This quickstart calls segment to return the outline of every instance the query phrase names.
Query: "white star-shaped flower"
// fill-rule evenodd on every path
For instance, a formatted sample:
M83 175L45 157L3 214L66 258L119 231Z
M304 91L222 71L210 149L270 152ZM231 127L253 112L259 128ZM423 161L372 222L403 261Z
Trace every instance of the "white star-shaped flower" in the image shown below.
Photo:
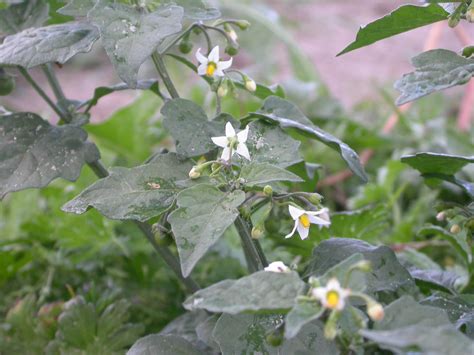
M350 290L342 288L338 280L333 278L327 282L326 287L319 287L311 289L311 294L320 301L323 307L329 309L341 310L344 308L346 299L350 294Z
M225 136L215 137L211 138L214 144L218 146L223 148L221 159L228 162L235 153L236 153L250 161L250 155L247 147L244 143L247 141L249 130L249 126L246 126L246 128L238 133L235 132L235 130L230 122L227 122L225 129Z
M199 48L196 53L196 57L199 63L198 70L198 74L202 76L205 75L209 77L222 77L225 75L223 71L229 68L232 64L232 58L226 61L220 61L219 52L219 46L215 46L211 51L207 57L201 54L201 49Z
M329 226L330 224L328 209L324 208L318 211L306 211L302 209L289 205L289 212L291 216L295 222L293 230L284 238L291 238L297 229L302 241L308 237L310 225L315 224L319 225L320 227L325 226Z
M264 269L265 271L272 272L287 273L291 272L290 268L287 266L281 261L276 261L271 263L266 267Z

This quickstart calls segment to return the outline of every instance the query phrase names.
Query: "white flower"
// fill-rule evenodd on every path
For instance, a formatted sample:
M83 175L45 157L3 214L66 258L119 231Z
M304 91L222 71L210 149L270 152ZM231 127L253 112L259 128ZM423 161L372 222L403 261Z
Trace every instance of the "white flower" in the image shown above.
M289 205L289 212L291 216L295 222L293 230L284 238L291 238L297 229L302 240L307 239L309 232L310 224L316 224L320 226L329 226L330 224L328 209L324 208L318 211L306 211L302 209Z
M312 296L319 300L324 308L339 310L339 311L343 309L345 305L345 300L350 294L350 290L342 288L339 283L337 279L333 278L327 282L326 287L318 287L311 290Z
M250 161L250 155L247 147L244 143L247 141L249 130L249 125L243 130L236 134L235 130L230 122L228 122L225 127L225 136L215 137L211 138L214 144L220 147L224 148L221 157L222 160L229 161L234 154L236 153Z
M276 261L271 263L266 267L265 266L264 270L270 272L289 273L291 271L289 267L284 264L284 263L280 261Z
M209 77L213 77L215 76L222 77L225 75L223 70L228 69L232 64L232 57L227 61L220 61L219 54L219 46L215 46L206 58L204 55L202 55L199 48L196 53L196 57L199 62L198 73L200 76L205 75Z

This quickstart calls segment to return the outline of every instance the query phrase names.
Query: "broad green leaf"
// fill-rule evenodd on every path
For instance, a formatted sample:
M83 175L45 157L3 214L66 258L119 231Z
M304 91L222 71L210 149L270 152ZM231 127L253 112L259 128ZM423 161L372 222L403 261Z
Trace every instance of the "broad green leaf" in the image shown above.
M87 131L92 135L99 146L109 149L125 159L130 163L138 163L142 162L152 154L153 147L156 143L156 138L151 131L153 126L151 122L152 118L156 116L160 106L160 102L155 95L148 92L144 92L132 103L116 112L107 120L98 124L91 124L86 127Z
M340 353L335 342L327 341L323 334L323 323L315 321L306 325L294 338L284 341L281 345L276 347L267 342L267 335L274 331L282 325L283 320L281 316L275 315L265 315L243 314L233 315L223 314L217 322L213 335L223 354L265 354L269 355L292 354L304 355L317 354L326 354L337 355Z
M338 56L359 48L364 47L386 38L412 30L424 26L447 19L448 14L443 8L436 4L431 4L426 6L403 5L391 13L383 17L360 28L357 34L356 40L349 45L342 51L338 55Z
M64 63L78 53L88 52L99 37L96 27L86 23L68 23L32 29L27 29L21 32L7 37L0 46L0 65L16 65L28 68L51 62L55 62Z
M111 169L110 176L97 181L72 200L65 204L61 209L66 212L81 214L86 212L88 208L93 207L108 218L122 220L134 220L145 221L160 214L169 208L175 199L178 192L192 184L187 177L192 166L190 162L181 160L177 155L170 153L163 155L158 155L151 163L132 168L124 168L120 167Z
M282 181L300 182L303 181L300 177L286 170L273 165L267 163L263 163L259 164L251 163L242 167L241 171L240 178L244 179L244 184L248 186L258 186L265 185L271 182Z
M445 312L439 308L421 305L416 302L410 297L405 296L386 306L384 319L380 322L375 323L374 330L364 330L361 332L364 337L376 342L383 348L398 352L403 351L408 351L415 348L423 353L436 354L468 354L470 349L474 349L474 343L452 326Z
M402 156L401 161L409 165L413 168L417 170L422 174L433 173L442 173L447 175L451 175L455 174L462 169L466 165L474 163L474 156L468 157L464 156L425 152L427 153L418 153L414 155L408 155Z
M253 163L268 163L283 168L293 165L301 161L298 149L299 151L300 142L294 139L282 130L280 127L262 122L252 122L250 125L247 145Z
M467 233L461 233L453 234L441 227L433 225L426 225L419 230L418 233L420 236L424 236L435 235L440 237L449 241L462 257L467 266L472 262L472 251L467 241Z
M41 26L48 18L49 6L46 0L29 0L16 3L14 3L9 7L0 11L0 33L9 34L13 34L28 28Z
M163 7L151 13L144 13L133 7L107 0L100 0L96 6L88 13L88 18L91 22L99 27L102 43L120 78L132 88L136 88L138 72L141 66L153 53L165 38L180 31L183 14L183 8L178 6Z
M180 192L177 197L177 204L179 208L174 211L169 215L168 220L171 226L175 239L179 254L182 272L185 277L189 275L197 262L201 259L208 250L223 234L228 227L232 225L239 213L237 209L245 200L245 193L240 190L227 193L222 192L214 186L205 184L200 184Z
M454 52L443 49L437 49L424 52L411 59L416 71L405 75L395 83L395 88L402 93L395 103L400 105L417 99L437 91L443 90L458 85L466 84L472 77L474 70L474 59L469 59L459 55Z
M224 136L226 121L217 119L209 121L205 112L200 106L189 100L183 99L174 99L165 103L161 111L162 115L165 117L163 123L164 127L168 129L176 142L176 149L179 154L190 157L206 154L218 147L212 142L211 137L220 136Z
M197 292L185 301L184 307L189 310L203 309L212 312L219 312L235 314L247 311L287 310L293 307L296 301L296 297L302 292L305 287L305 283L301 281L297 273L293 272L289 273L280 273L264 271L260 271L237 280L225 280Z
M174 335L169 335L151 334L140 339L128 350L127 355L198 355L203 354L198 350L189 342L184 338Z
M83 17L87 16L88 12L95 6L96 0L70 0L64 7L60 8L57 12L63 15L78 17Z
M341 282L343 286L348 288L354 291L360 292L364 292L367 288L367 284L366 273L359 270L351 270L351 268L360 262L365 260L363 255L360 253L355 253L328 269L320 278L322 284L326 284L330 279L335 278ZM346 286L343 284L347 282Z
M15 113L7 115L0 116L0 199L8 193L29 188L39 188L47 185L56 178L61 177L70 181L75 181L79 176L84 164L98 160L100 156L95 145L86 141L88 135L81 128L69 125L53 126L34 113Z
M448 271L436 270L430 270L410 269L410 274L417 282L421 286L425 285L429 288L436 289L440 289L448 292L455 293L459 291L465 284L467 280L463 277L453 272Z
M275 96L271 96L265 100L260 110L250 115L252 115L277 123L284 129L295 129L301 133L305 134L312 138L316 139L339 152L352 171L365 182L367 181L367 176L356 152L346 144L341 141L337 138L315 126L297 107L290 102Z
M203 1L199 0L167 0L162 3L167 4L175 4L184 8L184 16L191 20L198 21L205 21L214 20L220 17L221 15L220 11L216 8L208 7Z
M359 253L363 255L364 259L370 261L372 268L372 272L366 274L366 278L367 286L366 293L370 294L379 293L387 294L388 292L397 294L406 293L415 293L417 289L414 281L407 270L400 264L392 250L385 246L376 247L362 241L354 239L338 238L322 241L313 251L313 254L306 272L306 276L323 276L330 268L354 254Z
M311 301L303 300L296 303L296 304L287 315L285 319L285 337L288 339L292 338L297 335L304 326L313 321L319 318L323 313L324 309L318 301Z

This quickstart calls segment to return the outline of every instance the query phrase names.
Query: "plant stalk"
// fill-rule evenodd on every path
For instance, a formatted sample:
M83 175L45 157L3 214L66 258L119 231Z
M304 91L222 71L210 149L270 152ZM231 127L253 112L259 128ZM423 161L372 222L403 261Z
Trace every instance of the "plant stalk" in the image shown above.
M247 224L242 218L243 217L238 216L235 222L235 225L237 229L241 239L244 252L249 263L248 264L249 272L253 272L261 270L267 265L263 252L263 250L261 255L256 246L255 242L252 238Z
M180 97L169 75L165 65L161 56L161 55L156 52L152 54L152 59L155 65L157 71L159 75L163 81L170 95L173 99L178 98Z

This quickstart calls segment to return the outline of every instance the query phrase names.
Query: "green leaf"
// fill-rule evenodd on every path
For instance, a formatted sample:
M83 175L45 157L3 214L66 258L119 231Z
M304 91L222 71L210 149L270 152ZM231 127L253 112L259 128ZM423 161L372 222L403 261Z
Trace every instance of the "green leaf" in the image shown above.
M424 52L411 59L416 71L405 75L395 83L395 88L402 93L395 103L400 105L417 99L437 91L443 90L458 85L466 84L472 77L474 70L474 59L469 59L459 55L454 52L443 49L437 49Z
M174 99L165 103L161 111L162 115L165 117L163 123L164 127L170 131L170 133L176 141L176 149L178 153L188 157L191 157L205 154L217 148L212 141L210 137L221 136L224 134L225 121L209 121L205 112L200 106L189 100L183 99Z
M86 23L68 23L32 29L27 29L19 33L6 37L4 41L0 46L0 65L16 65L28 68L51 62L55 62L64 63L78 53L89 52L95 42L100 37L96 27Z
M81 128L69 125L53 126L34 113L15 113L7 115L0 116L0 199L8 193L29 188L39 188L47 185L56 178L61 177L70 181L74 181L79 177L83 164L98 160L100 155L95 145L86 141L88 135Z
M193 184L188 178L189 170L193 167L190 162L181 160L178 156L172 153L162 155L158 155L151 163L132 168L125 168L119 167L111 169L110 176L97 181L72 200L65 204L61 209L66 212L81 214L86 212L89 207L93 207L110 219L145 221L162 213L170 207L179 191Z
M126 355L197 355L203 354L189 342L183 338L175 335L168 335L152 334L139 339L128 351Z
M416 302L410 297L404 296L386 307L384 319L380 322L375 323L374 330L362 330L361 332L364 337L376 342L383 348L398 352L404 352L415 348L422 353L437 354L465 354L467 349L473 348L473 343L465 336L451 325L449 320L445 312L439 308L421 305Z
M299 182L303 181L300 177L286 170L270 164L266 163L257 164L251 163L242 167L240 177L245 180L244 184L248 186L261 186L270 183L270 182L283 181Z
M286 273L280 273L264 271L260 271L237 280L225 280L197 292L185 301L184 307L189 310L203 309L212 312L220 312L234 314L248 311L287 310L295 306L296 298L305 288L305 283L301 280L296 272Z
M70 16L79 17L83 17L87 16L88 12L95 6L96 0L70 0L64 7L60 8L57 12L63 15Z
M173 0L169 1L165 1L164 4L175 4L184 8L184 16L191 20L198 21L205 21L214 20L222 16L220 12L217 8L208 7L203 1L199 0Z
M319 302L315 301L312 302L303 300L304 301L298 301L296 304L287 315L285 319L285 337L288 339L292 338L297 335L304 326L313 321L317 319L324 313L324 309Z
M301 161L299 150L300 142L294 139L282 130L280 127L262 122L253 122L249 124L249 133L247 143L251 158L253 163L268 163L283 168L293 165Z
M13 34L28 28L41 26L48 18L49 6L46 0L30 0L20 2L17 4L13 4L9 7L0 11L0 33Z
M418 153L414 155L408 155L402 156L401 161L409 165L413 168L417 170L422 174L433 173L442 173L447 175L451 175L455 174L465 166L474 162L474 156L470 157L436 153L425 152L423 153Z
M316 139L333 149L339 152L348 165L351 170L365 182L368 180L364 169L356 152L346 144L341 141L337 138L315 126L297 107L290 102L275 96L271 96L265 100L260 110L251 114L278 124L284 129L295 129L302 133L307 135L312 138Z
M223 234L228 227L232 225L239 213L237 209L245 200L245 192L238 190L228 193L222 192L214 186L205 184L200 184L179 193L177 197L177 204L179 208L172 212L168 217L168 221L171 225L176 242L180 259L181 267L184 276L187 277L191 272L195 265L204 255L207 251Z
M426 236L435 235L440 237L450 242L451 244L458 252L462 257L466 265L469 265L472 261L472 251L467 241L467 234L461 233L453 234L441 227L433 225L427 225L418 230L418 235L422 236Z
M120 78L132 88L136 88L138 72L141 66L153 53L165 38L180 31L183 14L183 8L178 6L171 6L163 7L151 13L144 13L133 7L107 0L100 0L96 6L88 13L88 18L91 22L99 27L102 43Z
M320 278L322 284L326 284L330 279L335 278L341 282L341 283L347 281L346 287L354 291L360 292L364 292L367 288L367 284L366 273L360 270L351 270L353 266L360 262L365 260L363 254L359 253L355 253L328 269Z
M323 324L318 321L314 321L303 328L296 337L285 341L279 346L274 346L268 343L267 339L267 335L275 331L277 328L282 326L283 318L278 315L265 315L243 314L235 315L223 314L217 322L213 335L223 354L266 354L270 355L289 354L307 355L314 354L332 354L337 355L340 353L335 343L330 341L326 340L323 334Z
M313 254L306 272L306 276L323 276L330 268L354 254L359 253L363 255L364 259L370 261L372 268L372 272L366 274L366 278L367 286L366 293L370 294L411 293L416 293L416 286L414 281L407 270L400 264L392 250L385 246L376 247L362 241L354 239L338 238L322 241L313 251Z
M152 153L153 146L156 144L156 137L152 135L151 130L153 126L151 122L152 118L155 117L160 105L160 101L156 99L155 95L148 92L144 92L132 103L116 112L107 120L98 124L92 124L87 126L87 131L92 135L99 146L104 147L124 158L129 162L138 164L148 158Z
M367 25L361 27L357 34L356 40L339 53L338 56L359 48L364 47L386 38L402 33L443 20L447 20L448 14L443 8L436 4L431 4L426 6L403 5L391 13Z
M448 271L436 270L430 270L410 269L410 274L417 282L421 286L425 285L429 288L436 289L440 289L447 292L456 293L465 285L465 279L461 276L453 272Z

